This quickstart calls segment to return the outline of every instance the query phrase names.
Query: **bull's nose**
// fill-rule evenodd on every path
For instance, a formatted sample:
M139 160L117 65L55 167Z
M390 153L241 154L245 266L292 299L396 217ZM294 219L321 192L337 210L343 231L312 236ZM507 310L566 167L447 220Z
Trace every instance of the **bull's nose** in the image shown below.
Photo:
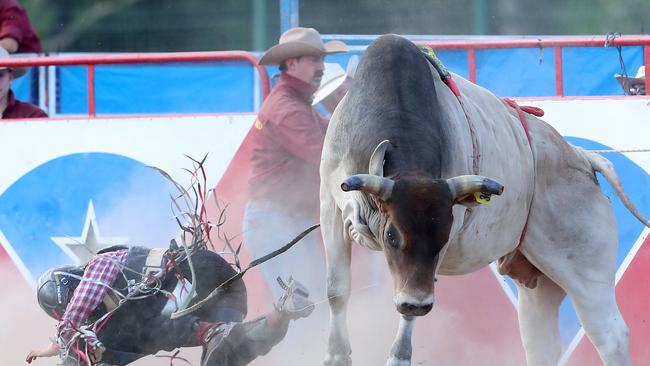
M424 299L420 300L414 297L404 294L399 294L395 300L395 305L398 312L404 315L411 316L420 316L425 315L430 312L433 306L433 295L426 296Z
M430 312L433 306L433 303L423 305L419 304L405 303L397 304L397 311L403 315L412 316L421 316L425 315Z

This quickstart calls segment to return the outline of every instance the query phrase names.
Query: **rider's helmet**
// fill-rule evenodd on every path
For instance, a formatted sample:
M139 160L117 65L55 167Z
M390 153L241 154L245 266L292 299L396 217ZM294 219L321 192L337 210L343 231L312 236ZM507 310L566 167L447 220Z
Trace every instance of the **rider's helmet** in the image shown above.
M84 273L83 269L79 267L71 265L63 265L51 269L44 273L38 280L37 295L37 299L40 306L46 313L57 320L61 320L66 308L72 297L75 289L79 284Z

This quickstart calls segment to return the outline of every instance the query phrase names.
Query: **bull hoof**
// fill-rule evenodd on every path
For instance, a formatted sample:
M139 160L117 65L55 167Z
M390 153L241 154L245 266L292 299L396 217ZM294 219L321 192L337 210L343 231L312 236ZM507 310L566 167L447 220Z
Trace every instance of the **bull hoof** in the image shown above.
M387 366L410 366L411 364L411 360L409 359L402 359L394 357L391 357L387 360L386 365Z
M350 356L348 355L335 355L327 354L324 361L324 366L351 366L352 364L352 360Z

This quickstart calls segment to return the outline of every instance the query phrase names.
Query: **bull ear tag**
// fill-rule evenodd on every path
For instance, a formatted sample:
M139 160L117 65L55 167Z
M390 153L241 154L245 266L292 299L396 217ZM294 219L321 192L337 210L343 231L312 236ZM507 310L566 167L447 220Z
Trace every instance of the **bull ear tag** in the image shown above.
M478 191L473 193L476 202L482 205L487 205L490 203L491 199L491 194Z

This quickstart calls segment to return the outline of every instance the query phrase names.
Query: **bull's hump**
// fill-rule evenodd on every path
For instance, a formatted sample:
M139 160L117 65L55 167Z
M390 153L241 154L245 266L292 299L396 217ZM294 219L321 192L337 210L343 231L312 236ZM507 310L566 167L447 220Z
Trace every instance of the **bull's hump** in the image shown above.
M401 113L409 113L413 115L420 115L425 119L430 115L432 107L431 101L435 96L435 89L428 63L417 46L405 38L392 34L388 34L379 37L369 45L358 67L353 86L349 94L351 99L356 99L358 104L367 106L370 111L384 112L388 109Z
M383 52L387 50L403 49L408 48L414 47L413 43L405 38L401 36L394 34L386 34L380 36L371 43L368 47L366 51L372 54L376 52Z
M428 62L417 46L405 38L392 34L379 36L368 48L358 67L353 86L348 95L348 102L357 108L345 108L350 109L352 120L357 121L372 118L379 116L382 121L372 121L388 128L411 128L410 124L417 126L433 119L437 105L435 86Z
M369 45L365 53L364 57L366 61L373 60L376 62L370 62L365 66L372 71L379 72L383 69L392 69L398 67L403 67L414 62L423 61L418 59L420 51L412 42L400 36L393 34L387 34L379 37Z
M441 153L448 150L449 139L439 110L434 81L428 62L417 46L405 38L391 34L378 37L368 48L358 67L353 86L339 110L340 120L334 125L341 131L338 136L344 136L347 146L362 168L359 172L365 172L371 152L379 141L390 140L393 148L388 156L385 174L398 173L405 169L411 170L426 171L438 176L441 170Z

